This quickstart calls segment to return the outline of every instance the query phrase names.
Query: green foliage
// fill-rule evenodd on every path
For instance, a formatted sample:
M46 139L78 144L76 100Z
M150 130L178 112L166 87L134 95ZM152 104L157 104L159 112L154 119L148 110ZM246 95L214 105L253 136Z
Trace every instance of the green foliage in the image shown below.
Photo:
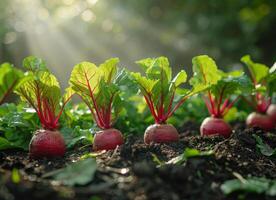
M40 126L39 120L34 110L26 107L27 105L23 104L19 104L17 107L15 104L4 104L0 106L0 150L6 149L17 148L22 149L28 151L29 143L33 133L37 130ZM61 129L60 130L64 137L66 144L67 148L73 148L75 145L80 144L84 145L91 144L93 140L92 133L95 125L91 122L91 114L87 108L84 104L78 104L75 106L70 106L66 107L65 111L60 120Z
M113 58L106 61L98 67L95 64L87 62L83 62L75 66L71 74L70 81L69 81L72 89L75 93L79 95L86 104L90 110L95 121L100 128L110 128L113 124L116 119L122 108L122 102L119 94L120 94L119 83L117 78L118 74L117 71L117 67L119 60L118 58Z
M24 67L30 71L21 79L16 88L16 93L20 95L22 100L30 104L34 109L26 109L25 103L18 106L11 104L5 104L0 107L0 149L15 148L28 149L28 144L33 133L39 126L39 120L44 123L44 127L59 127L65 139L67 148L72 148L78 144L87 145L93 141L92 133L99 127L104 128L114 126L126 134L142 134L148 124L153 122L153 118L149 116L149 111L154 116L155 122L160 123L166 122L181 125L187 121L201 122L207 115L207 110L202 99L194 94L209 91L217 109L221 98L226 100L221 107L229 113L223 116L226 121L243 120L247 113L240 109L242 104L232 108L233 102L228 104L229 99L234 93L236 97L241 94L250 93L253 86L249 79L240 71L224 72L219 70L214 60L206 55L194 57L193 62L194 77L189 81L193 89L187 89L182 86L187 80L187 73L182 70L173 78L171 69L168 59L164 57L143 59L137 62L145 72L145 76L138 73L130 72L126 69L118 70L117 67L119 60L115 58L106 61L98 67L94 63L82 62L74 67L70 80L70 87L66 89L62 99L58 81L47 69L43 60L33 57L29 57L24 60ZM75 92L83 99L85 103L64 106ZM275 78L275 66L269 70L268 77ZM144 96L149 110L140 95L135 95L140 91ZM271 149L266 148L266 155L271 154ZM98 127L91 120L91 114L97 123ZM51 115L55 117L49 121L45 119ZM187 159L184 155L180 160ZM180 107L185 100L185 105ZM65 103L60 105L61 100Z
M89 145L93 143L93 139L92 132L94 132L89 129L81 129L80 126L76 126L75 128L71 128L65 127L60 130L63 135L66 145L67 148L73 148L76 144Z
M240 191L241 192L248 193L265 194L269 196L276 196L276 181L274 180L270 180L265 178L253 177L249 177L245 179L241 177L238 179L228 180L221 185L221 190L222 190L224 194L228 195L234 192Z
M135 62L140 65L145 73L145 77L138 73L131 72L133 79L139 86L140 90L143 95L151 113L154 118L156 123L165 123L167 119L171 117L174 112L182 105L187 98L201 91L203 88L195 87L190 90L179 87L187 81L187 76L186 72L182 69L172 80L172 71L168 59L165 57L160 57L156 58L148 58ZM173 105L175 98L178 94L180 97L177 102Z
M276 63L274 63L274 65L270 68L268 77L266 77L267 86L267 90L269 95L270 96L272 97L274 92L275 94L276 92Z
M274 149L271 148L268 144L264 143L262 139L257 135L253 134L255 135L253 135L257 143L257 145L256 145L260 152L264 155L269 157L270 156L276 155L276 148Z
M193 73L194 71L193 77L190 81L191 85L197 86L198 85L202 86L200 87L205 87L207 88L215 84L221 79L221 75L214 60L208 56L206 55L199 55L201 56L197 56L192 59L193 67Z
M41 71L48 71L48 69L47 69L45 61L40 58L38 58L34 56L30 56L26 57L23 61L23 66L26 70L34 72Z
M61 96L61 92L59 83L55 76L49 72L46 68L44 61L38 58L32 56L24 59L23 64L25 68L29 70L24 78L22 78L15 89L15 93L16 93L21 97L22 101L26 102L34 108L42 124L43 128L50 129L54 129L58 128L58 121L61 115L65 105L70 99L73 93L71 89L67 89L65 94L63 98L63 104L64 105L60 106Z
M181 155L174 158L167 162L167 164L182 164L186 162L189 158L204 156L208 156L213 155L214 152L212 151L203 151L203 152L196 149L186 148L183 153L182 155L181 153Z
M61 97L60 87L58 82L55 76L50 73L46 71L39 71L35 73L29 71L28 75L21 80L16 88L15 92L21 97L22 101L29 103L33 105L34 109L38 109L40 102L38 101L47 100L51 105L52 103L52 107L58 107L59 102Z
M266 65L258 63L256 63L252 61L250 56L248 55L246 55L242 57L241 60L244 64L246 64L249 70L253 80L256 81L257 84L261 82L264 78L268 76L269 72L269 67L266 66Z
M207 92L206 97L204 97L206 105L210 114L215 117L224 117L227 113L232 107L235 102L237 101L238 97L230 103L230 99L232 95L238 96L242 94L251 93L253 86L250 80L244 75L242 71L234 71L226 73L218 69L217 65L213 59L205 55L201 55L193 58L193 67L194 75L190 82L194 87L198 87Z
M222 99L223 98L234 94L251 93L252 85L250 81L244 74L242 71L234 71L226 73L218 69L218 68L214 60L206 55L201 55L203 56L198 56L193 58L193 67L194 75L190 82L193 85L202 85L202 87L208 88L215 97L220 96L223 89Z
M276 90L276 69L275 65L270 68L263 64L253 62L250 57L251 56L247 55L241 58L241 60L247 67L250 73L251 79L254 86L252 90L251 89L250 99L247 99L246 95L243 96L244 100L248 102L256 111L262 113L266 113L266 112L268 108L271 103L271 101Z
M71 186L76 185L84 185L88 183L94 179L94 176L97 169L97 164L95 159L91 158L86 158L88 159L78 161L78 162L70 164L68 164L65 168L50 172L44 175L43 177L52 177L57 181L65 185Z
M209 114L204 102L200 97L199 95L195 95L188 99L187 100L175 113L169 120L168 118L168 123L175 124L180 128L186 122L193 122L198 124L199 125Z
M20 183L21 179L20 174L18 169L14 168L13 167L12 172L11 178L13 183L16 184Z
M0 65L0 105L4 102L8 95L13 92L14 87L15 88L19 81L23 76L23 72L13 67L13 65L9 63L4 63Z
M270 68L269 67L265 65L260 63L256 63L253 61L252 61L250 56L248 55L246 55L242 57L241 60L247 67L250 73L252 80L255 85L256 88L255 88L257 92L266 93L266 92L271 96L274 91L275 93L276 87L276 65L275 65Z
M20 104L17 106L13 104L4 104L0 106L0 149L19 148L19 149L28 150L29 144L32 134L39 126L39 121L36 114L35 114L34 110L30 109L26 109L24 104Z
M123 107L122 108L120 113L120 117L118 118L116 122L115 127L120 130L125 134L142 134L144 133L140 130L145 130L147 124L151 122L153 120L147 116L149 116L148 110L147 110L144 102L141 96L137 95L139 89L137 85L132 80L132 78L129 71L128 71L124 69L120 71L118 76L116 80L119 84L118 85L120 89L120 95Z
M248 115L248 113L247 112L243 110L237 105L238 106L230 108L223 118L226 122L232 122L237 121L244 122L246 119Z
M211 93L216 97L218 97L221 93L222 89L223 90L223 94L222 98L225 98L230 96L233 95L250 94L252 91L253 87L252 83L248 77L244 75L245 74L241 71L234 71L227 73L220 71L221 77L221 78L216 84L211 87Z

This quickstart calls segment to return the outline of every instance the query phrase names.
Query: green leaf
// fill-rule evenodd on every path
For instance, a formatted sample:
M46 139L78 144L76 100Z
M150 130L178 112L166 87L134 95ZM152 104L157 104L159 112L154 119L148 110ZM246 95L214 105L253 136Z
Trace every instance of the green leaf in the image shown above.
M156 81L157 81L150 89L151 92L147 91L147 93L151 93L152 97L153 100L155 104L159 104L160 102L159 98L162 96L164 97L168 96L169 89L169 85L171 81L172 75L171 68L169 64L168 58L164 57L159 57L157 58L147 58L136 62L144 68L147 80ZM146 80L142 81L145 82L145 81Z
M185 152L179 156L176 157L167 162L167 164L181 164L185 162L190 158L194 157L207 156L213 155L214 152L212 151L200 151L196 149L187 148L183 151Z
M83 62L75 66L71 74L70 81L70 86L73 91L80 96L85 103L91 111L95 122L97 123L100 128L104 128L109 127L114 123L120 110L122 105L120 99L120 90L119 83L117 79L118 73L117 67L119 60L118 58L113 58L106 61L98 67L95 64L87 62Z
M108 60L107 60L102 64L99 66L99 69L101 72L105 82L109 83L113 81L117 73L117 66L119 62L119 59L117 58L112 58Z
M27 69L29 71L35 72L42 71L48 71L48 69L47 69L45 61L37 57L33 56L28 56L30 57L26 57L23 61L23 67Z
M179 86L187 81L187 73L183 70L181 70L175 77L172 81L171 84L172 85L176 88L179 87Z
M195 87L202 88L203 86L208 87L215 84L221 79L221 75L214 60L208 56L206 55L202 55L195 57L192 59L193 67L193 73L194 73L193 77L190 81L190 84L194 86ZM200 85L202 86L197 86Z
M235 107L231 107L233 108L230 108L223 118L224 120L228 122L235 121L237 117L238 109Z
M26 106L22 103L18 105L12 104L4 104L0 106L0 127L1 143L0 148L6 149L9 148L19 148L24 150L28 150L29 144L32 134L39 126L39 122L37 117L33 110L23 108Z
M53 111L56 113L61 97L60 85L55 76L49 72L45 71L38 71L40 72L34 73L30 72L29 74L20 81L15 90L15 94L16 93L21 97L22 101L24 101L28 103L36 109L37 109L39 105L38 98L46 100L50 104L51 108L57 108Z
M115 83L120 89L121 93L120 97L121 95L123 99L127 99L132 97L137 94L139 89L137 85L133 80L133 78L131 74L127 69L124 68L119 71L115 81Z
M88 159L78 161L78 162L67 165L65 168L58 170L54 171L44 175L43 177L47 177L51 176L52 177L57 181L61 182L62 184L70 186L77 185L84 185L92 181L97 168L97 164L95 159L91 158L86 158Z
M11 178L13 183L16 184L20 183L21 179L20 174L18 169L14 168L13 167L12 172Z
M157 58L148 58L135 62L138 64L143 67L148 78L153 79L162 79L168 84L169 81L171 81L172 73L169 64L168 58L164 57L159 57Z
M160 160L156 154L152 153L151 152L153 162L160 166L166 163L164 163L164 162Z
M6 139L2 137L0 137L0 150L5 150L6 149L13 148L13 145Z
M93 139L92 132L88 129L82 129L78 126L73 127L75 128L71 128L65 127L60 130L63 135L67 148L72 148L77 144L81 143L82 144L91 144L93 143Z
M276 63L274 63L274 65L270 68L269 73L270 74L266 77L267 87L268 94L271 96L276 92Z
M70 98L71 100L71 98L75 93L75 91L71 88L73 87L69 87L65 89L65 92L63 96L63 102L65 102L69 100Z
M248 77L242 73L238 73L241 71L232 71L234 72L226 73L222 72L222 79L219 80L216 84L211 87L211 92L215 97L219 97L222 91L223 91L223 98L228 97L235 94L237 95L241 95L241 94L245 95L247 94L251 94L254 87L252 83Z
M69 81L74 91L81 96L90 96L89 86L92 90L94 90L95 93L98 92L98 86L99 82L100 74L96 65L92 63L88 62L84 62L77 64L73 69Z
M132 76L139 85L141 90L143 94L146 93L151 93L153 89L153 88L158 81L159 80L152 80L143 76L139 73L136 73L132 72L131 74Z
M263 155L268 156L268 157L274 155L276 155L276 148L274 149L271 148L268 144L264 143L262 139L257 135L254 134L253 136L255 139L257 143L257 147Z
M23 72L13 67L14 66L8 63L5 63L0 65L0 104L2 104L8 95L13 92L14 88L15 88L19 81L23 76Z
M142 66L146 76L143 76L139 73L131 73L131 75L134 80L139 86L140 90L144 97L152 115L155 119L156 122L163 123L175 112L184 101L190 91L189 89L179 88L181 84L186 82L187 78L187 74L184 70L180 71L172 81L172 71L169 62L168 58L164 57L159 57L157 58L148 58L135 62ZM182 98L178 98L178 102L174 101L179 93Z
M221 189L225 195L228 195L234 192L241 191L245 193L267 194L267 195L271 196L275 196L276 194L276 187L275 189L276 182L275 180L271 180L264 178L254 177L250 177L246 179L242 178L230 180L225 181L221 186Z
M269 73L269 69L266 65L258 63L256 63L252 61L250 56L248 55L246 55L242 57L241 60L248 68L250 72L253 79L254 81L255 79L256 83L260 83Z
M65 100L62 106L60 105L60 101L62 101L61 95L61 91L59 83L56 77L47 70L46 66L44 61L38 58L31 56L24 59L23 64L28 70L25 77L19 82L14 92L19 95L22 101L26 102L34 108L40 120L41 124L43 128L52 129L56 129L60 126L58 122L60 118L66 103L68 102L70 98Z

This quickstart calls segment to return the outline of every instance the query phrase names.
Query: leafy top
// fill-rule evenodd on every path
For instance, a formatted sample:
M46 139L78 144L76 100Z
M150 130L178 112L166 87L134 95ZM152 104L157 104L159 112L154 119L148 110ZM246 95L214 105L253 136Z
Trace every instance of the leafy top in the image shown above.
M193 77L190 81L191 85L201 85L205 87L208 87L217 83L222 77L222 76L214 60L208 56L206 55L199 55L201 56L197 56L192 59L193 67L193 73L194 71Z
M18 83L21 78L23 77L23 72L13 67L13 65L9 63L4 63L0 65L0 105L6 100L7 96L11 93Z
M71 74L70 80L70 84L73 91L80 96L90 109L94 119L98 126L103 129L110 128L113 124L121 109L121 100L119 94L119 83L117 79L118 74L117 71L117 66L119 62L119 58L112 58L107 60L102 64L98 67L94 64L89 62L83 62L76 65L73 70ZM112 113L115 115L112 117Z
M259 84L264 78L268 76L269 72L269 67L266 66L266 65L258 63L256 63L252 61L250 56L248 55L246 55L242 57L241 60L248 68L250 72L251 77L253 81L255 84Z
M261 113L265 113L267 109L271 103L271 98L273 94L276 90L276 67L275 65L270 68L264 64L256 63L252 61L250 56L246 55L241 58L241 60L248 68L254 87L251 92L251 94L252 100L248 100L245 96L244 98L255 110Z
M47 69L45 61L40 58L33 56L30 56L26 57L23 61L23 67L27 69L26 70L34 72L41 71L48 71L48 69Z
M72 95L70 95L70 90L67 91L63 98L63 104L64 105L60 106L61 95L60 86L58 81L55 76L48 71L44 65L44 62L36 62L41 59L33 57L27 57L28 63L38 63L33 67L28 67L29 71L27 71L27 75L19 82L17 88L16 86L15 92L21 97L22 101L28 102L35 110L37 113L43 127L47 129L54 129L58 128L58 121L61 115L65 105L70 99ZM22 62L26 64L26 59Z
M208 56L203 55L193 58L193 66L194 76L191 80L190 83L196 87L206 88L207 93L207 97L205 97L205 102L210 114L215 117L223 117L229 110L233 105L233 104L238 98L238 97L231 103L229 103L229 100L232 95L238 95L251 92L252 86L251 82L247 78L242 71L234 71L226 73L218 69L218 68L214 60Z
M194 87L192 90L185 89L180 87L180 86L187 81L187 76L186 72L182 69L172 80L172 71L168 59L165 57L160 57L156 58L147 58L136 62L141 66L145 73L145 77L139 73L131 73L133 80L138 84L148 106L154 118L156 123L165 123L166 121L183 102L190 96L200 91L200 90L196 91ZM176 94L180 95L180 99L173 107L174 100Z

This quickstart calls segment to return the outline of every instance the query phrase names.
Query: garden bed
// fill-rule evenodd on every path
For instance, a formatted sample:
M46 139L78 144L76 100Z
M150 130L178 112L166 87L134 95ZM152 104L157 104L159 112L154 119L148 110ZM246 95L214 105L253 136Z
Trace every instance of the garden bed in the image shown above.
M49 172L65 167L69 163L77 161L82 156L92 151L92 146L81 146L67 152L65 157L61 159L47 159L35 160L29 159L27 152L15 150L0 151L0 172L1 176L0 181L0 199L66 199L85 200L89 199L93 200L100 199L134 199L138 200L149 199L211 199L209 200L236 199L238 198L251 200L258 199L274 199L275 197L262 194L248 194L243 191L237 192L227 196L221 191L221 184L228 180L235 179L239 176L246 177L250 176L261 177L272 179L276 179L276 158L272 156L266 156L261 153L256 145L256 140L254 134L260 136L264 142L268 144L271 148L276 148L276 132L275 130L268 134L258 129L242 129L237 123L235 131L230 138L226 139L216 136L203 138L191 134L196 131L194 125L187 128L183 127L180 142L169 144L153 144L147 145L143 143L142 137L128 135L125 144L113 151L98 154L96 157L98 167L93 180L84 185L71 187L62 185L48 177L43 176ZM179 164L166 164L164 163L182 154L187 147L205 151L213 150L213 154L209 155L189 158L186 162ZM12 169L19 169L20 180L15 184Z

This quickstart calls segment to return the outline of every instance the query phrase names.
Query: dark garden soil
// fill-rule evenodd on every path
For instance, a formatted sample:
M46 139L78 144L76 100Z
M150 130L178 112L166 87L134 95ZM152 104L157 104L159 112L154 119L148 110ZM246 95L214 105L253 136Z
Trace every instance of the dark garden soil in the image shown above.
M257 134L267 143L272 147L276 149L276 131L274 130L271 135L258 129L246 129L240 124L235 124L235 133L229 138L225 140L218 136L207 138L193 135L196 130L195 126L187 124L187 128L183 127L180 142L171 144L157 144L145 145L141 138L133 136L128 137L125 144L121 147L114 151L110 151L97 156L98 169L92 182L84 186L69 187L60 185L55 181L48 178L43 178L42 175L55 169L63 168L67 163L78 160L80 156L92 150L91 146L80 147L67 153L65 159L37 160L29 160L27 152L15 151L16 150L0 152L0 199L7 200L18 199L22 200L26 199L69 200L84 200L111 199L122 200L127 199L142 200L146 199L183 200L230 200L238 199L242 195L237 193L227 197L223 195L220 186L224 181L235 178L234 174L237 173L245 177L249 175L261 177L266 177L270 179L276 179L276 158L263 156L256 148L256 143L252 134ZM210 156L197 157L191 158L184 165L175 165L169 164L156 167L156 163L153 160L153 155L157 156L163 163L181 154L186 147L195 148L202 151L214 149L214 154ZM11 172L13 168L18 168L21 176L21 182L16 184L11 181ZM248 194L242 199L255 200L271 200L275 198L263 195L252 195Z

